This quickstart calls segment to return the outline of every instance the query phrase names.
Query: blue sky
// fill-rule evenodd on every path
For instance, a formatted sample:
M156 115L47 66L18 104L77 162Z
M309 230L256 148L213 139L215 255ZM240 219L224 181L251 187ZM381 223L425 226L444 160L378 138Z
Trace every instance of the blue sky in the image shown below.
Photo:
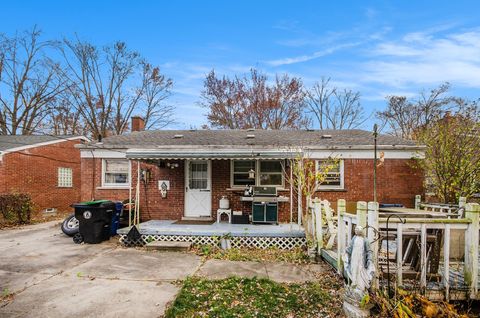
M330 77L337 86L360 91L363 105L367 111L380 110L386 106L385 96L392 94L414 96L423 89L428 90L448 80L452 85L452 93L472 99L480 97L480 1L270 1L60 1L13 1L3 0L1 6L0 32L10 33L30 28L36 24L44 31L45 38L60 38L77 34L82 38L100 45L122 40L154 64L160 65L163 72L174 80L173 94L169 102L177 107L177 124L169 128L187 128L204 124L206 110L197 105L205 76L212 68L221 75L245 74L253 66L268 74L286 73L303 78L304 84L308 87L323 76ZM369 120L364 128L370 128L374 120Z

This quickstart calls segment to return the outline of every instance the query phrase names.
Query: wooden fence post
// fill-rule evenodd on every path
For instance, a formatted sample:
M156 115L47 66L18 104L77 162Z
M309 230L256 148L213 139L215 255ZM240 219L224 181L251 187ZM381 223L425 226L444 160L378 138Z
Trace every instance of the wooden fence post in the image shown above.
M368 232L367 230L368 235L368 239L371 245L373 253L373 260L376 274L372 282L372 287L376 289L378 286L378 274L379 270L378 266L378 262L379 242L377 238L377 234L379 230L379 225L378 212L379 206L378 202L368 202Z
M466 201L466 197L459 197L459 208L465 207L466 203L467 203Z
M337 202L337 272L343 276L343 267L342 256L345 251L346 247L345 236L346 234L345 223L343 220L343 216L346 211L346 201L343 199L339 199Z
M364 230L366 228L367 224L367 203L364 201L358 201L357 204L357 226L361 226Z
M322 207L321 200L317 198L316 197L313 201L315 218L314 219L315 223L314 225L316 234L317 248L317 252L319 256L320 254L324 244L323 231L323 222Z
M416 210L420 209L421 197L421 195L416 195L415 198L415 209L418 209Z
M468 227L465 233L465 254L464 277L464 281L467 286L469 286L470 296L473 299L478 291L478 273L479 239L479 232L480 228L479 224L480 206L478 203L470 203L465 205L465 217L471 221L468 225Z

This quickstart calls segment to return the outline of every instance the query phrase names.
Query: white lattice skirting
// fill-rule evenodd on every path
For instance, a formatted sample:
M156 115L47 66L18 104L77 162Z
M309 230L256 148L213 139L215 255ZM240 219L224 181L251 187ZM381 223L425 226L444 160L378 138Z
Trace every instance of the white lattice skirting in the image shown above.
M234 248L244 247L265 249L273 247L286 250L301 247L306 247L306 237L271 237L249 236L235 236L231 238L231 246ZM218 245L219 241L219 237L218 236L168 235L144 234L138 241L132 241L125 235L120 235L120 243L126 246L142 246L153 241L168 241L191 242L197 245Z

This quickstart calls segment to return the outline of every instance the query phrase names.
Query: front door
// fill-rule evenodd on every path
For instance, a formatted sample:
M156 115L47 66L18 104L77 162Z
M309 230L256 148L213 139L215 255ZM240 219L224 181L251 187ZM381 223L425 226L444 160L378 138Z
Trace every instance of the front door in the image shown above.
M211 162L207 160L188 160L186 163L186 170L185 174L186 178L185 183L186 184L185 191L185 217L211 217Z

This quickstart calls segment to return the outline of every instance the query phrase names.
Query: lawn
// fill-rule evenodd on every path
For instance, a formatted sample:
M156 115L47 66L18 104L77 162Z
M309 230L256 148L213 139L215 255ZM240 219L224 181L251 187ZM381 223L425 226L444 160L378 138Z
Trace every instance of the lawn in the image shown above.
M319 282L313 282L298 284L277 283L268 279L260 278L246 278L232 277L220 280L211 280L195 277L191 277L183 282L183 287L175 300L170 305L166 312L165 317L169 318L178 317L312 317L338 317L342 315L341 302L336 293L332 293L331 284L326 288Z

